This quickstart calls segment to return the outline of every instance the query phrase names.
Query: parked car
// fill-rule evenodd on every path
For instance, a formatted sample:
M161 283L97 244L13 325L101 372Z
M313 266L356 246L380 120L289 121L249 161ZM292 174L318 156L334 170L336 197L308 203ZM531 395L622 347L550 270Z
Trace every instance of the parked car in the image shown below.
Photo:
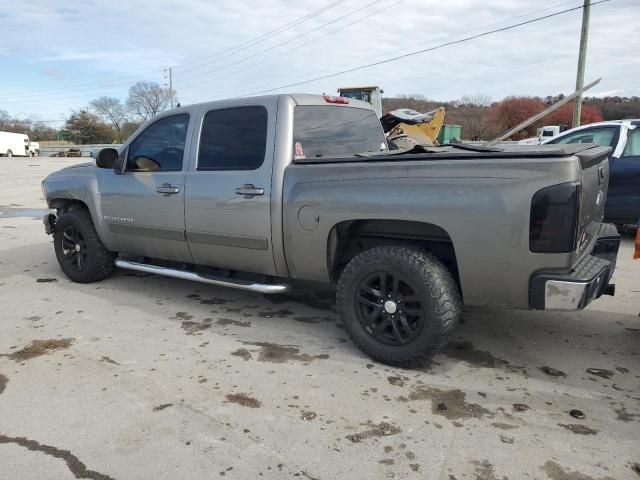
M67 157L81 157L81 150L77 148L71 148L66 151L64 156Z
M104 280L117 267L270 294L287 292L297 279L337 284L337 304L346 330L356 345L373 358L394 365L411 365L431 356L443 344L460 318L462 303L524 309L579 310L602 294L613 294L612 276L619 242L615 226L602 223L608 181L610 148L591 145L562 145L488 149L464 144L416 149L411 152L386 151L386 141L379 120L369 104L358 100L314 95L278 95L190 105L158 115L143 126L119 149L101 149L95 162L69 167L49 175L42 183L47 205L58 212L44 217L46 233L53 233L55 254L63 271L72 281L84 283Z
M617 224L621 226L627 224L634 225L640 217L640 120L620 120L595 123L569 130L543 143L558 145L562 144L593 143L603 146L609 146L613 148L610 160L610 175L608 197L605 209L605 221Z

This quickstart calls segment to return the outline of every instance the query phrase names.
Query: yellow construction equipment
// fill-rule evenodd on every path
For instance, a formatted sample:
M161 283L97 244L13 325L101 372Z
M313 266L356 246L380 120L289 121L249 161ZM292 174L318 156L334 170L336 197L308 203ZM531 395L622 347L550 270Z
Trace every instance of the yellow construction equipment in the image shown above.
M388 141L401 149L410 148L416 145L438 145L437 139L445 120L445 107L441 107L425 113L421 113L408 109L399 109L388 113L380 119Z
M377 86L368 86L364 87L346 87L338 88L339 96L369 102L380 119L391 148L396 149L411 148L416 145L438 145L437 139L445 120L445 108L441 107L425 113L420 113L410 109L398 109L382 115L382 96L383 90Z

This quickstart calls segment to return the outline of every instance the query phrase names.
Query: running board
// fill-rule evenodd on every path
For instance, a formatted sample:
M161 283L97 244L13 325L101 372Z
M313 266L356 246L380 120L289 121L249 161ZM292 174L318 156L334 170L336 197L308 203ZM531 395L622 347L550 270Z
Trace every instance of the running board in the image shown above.
M257 283L249 281L210 276L187 271L146 264L120 259L116 259L114 264L118 267L141 272L161 275L176 278L200 282L220 286L255 292L265 294L279 294L289 292L291 288L288 284L273 284Z

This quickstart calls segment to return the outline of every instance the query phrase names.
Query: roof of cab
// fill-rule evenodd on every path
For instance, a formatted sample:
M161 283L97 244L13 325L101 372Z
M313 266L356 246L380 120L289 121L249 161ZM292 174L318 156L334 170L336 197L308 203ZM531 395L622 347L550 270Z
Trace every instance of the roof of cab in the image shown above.
M186 105L162 112L159 116L163 116L180 113L187 112L195 108L203 106L214 108L220 106L228 107L233 106L250 105L254 100L278 99L282 97L289 97L298 105L318 105L361 108L362 109L372 110L372 106L368 103L363 101L349 98L345 104L332 103L326 100L324 95L317 94L295 93L289 94L281 94L246 97L238 97L197 103Z

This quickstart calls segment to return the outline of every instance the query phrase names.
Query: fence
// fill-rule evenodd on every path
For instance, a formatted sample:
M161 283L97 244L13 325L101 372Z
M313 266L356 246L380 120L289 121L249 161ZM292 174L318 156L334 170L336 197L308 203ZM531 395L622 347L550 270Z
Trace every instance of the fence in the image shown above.
M40 155L45 156L50 156L55 153L60 152L66 152L70 149L79 149L82 157L89 157L96 152L103 148L119 148L121 144L91 144L85 145L63 144L53 144L40 143Z

